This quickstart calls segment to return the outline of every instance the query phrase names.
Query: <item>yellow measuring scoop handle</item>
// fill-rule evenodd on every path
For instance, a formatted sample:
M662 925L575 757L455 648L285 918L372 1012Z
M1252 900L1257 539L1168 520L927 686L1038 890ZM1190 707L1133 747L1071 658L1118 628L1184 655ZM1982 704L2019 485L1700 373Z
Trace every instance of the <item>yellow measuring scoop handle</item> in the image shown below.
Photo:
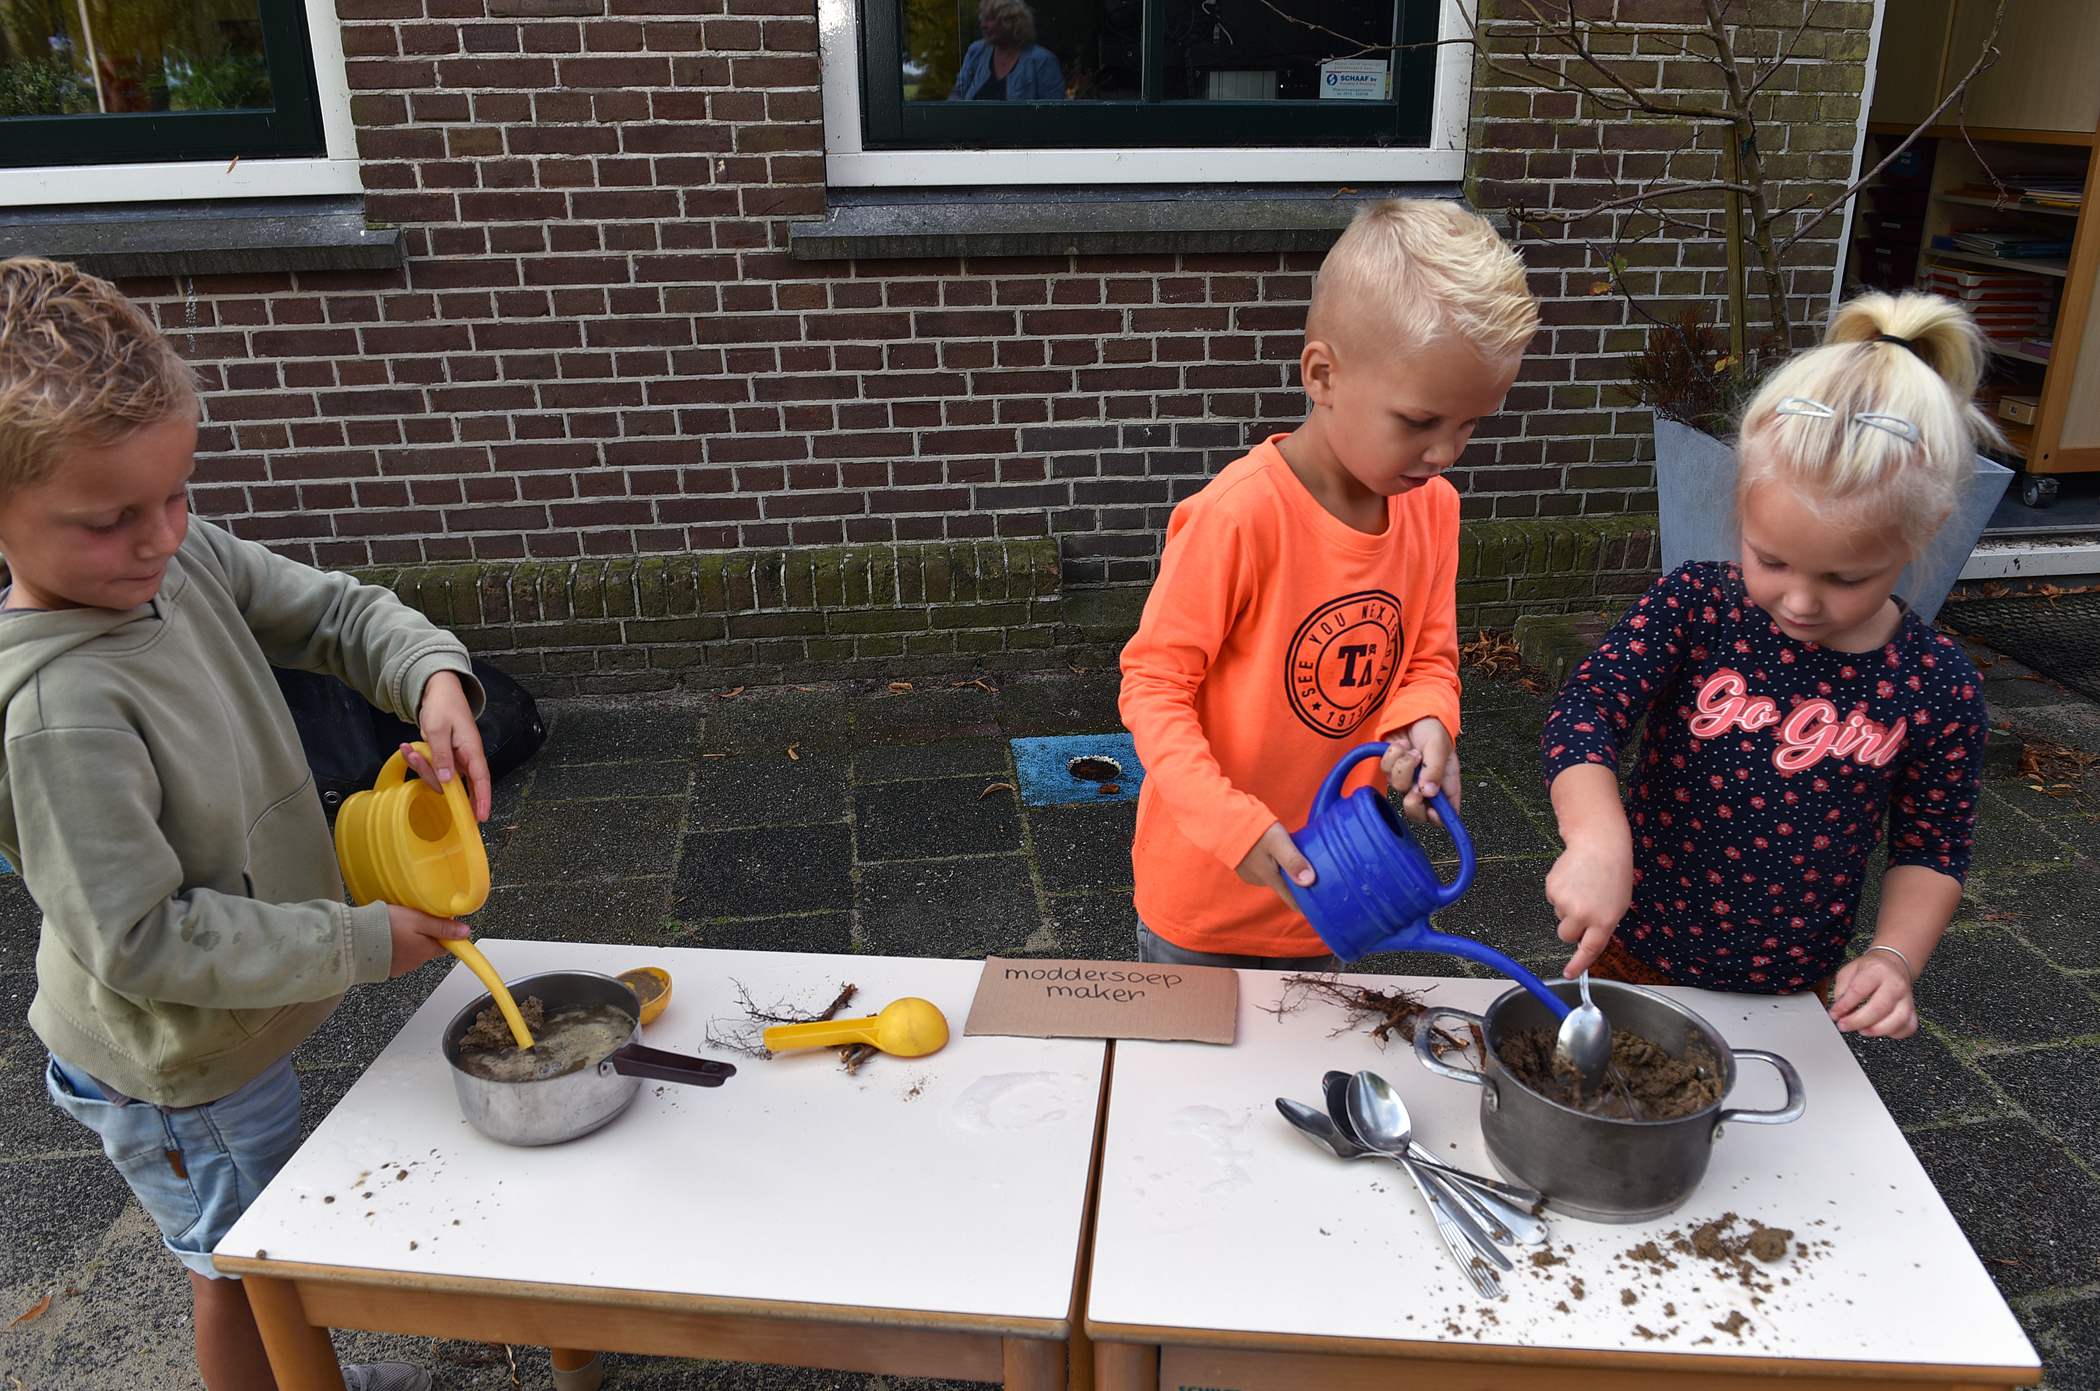
M468 966L487 988L507 1023L519 1048L532 1049L534 1041L521 1016L509 990L486 957L471 941L464 939L443 939L443 945Z
M824 1021L768 1027L762 1034L765 1048L775 1052L874 1041L877 1015L857 1019Z

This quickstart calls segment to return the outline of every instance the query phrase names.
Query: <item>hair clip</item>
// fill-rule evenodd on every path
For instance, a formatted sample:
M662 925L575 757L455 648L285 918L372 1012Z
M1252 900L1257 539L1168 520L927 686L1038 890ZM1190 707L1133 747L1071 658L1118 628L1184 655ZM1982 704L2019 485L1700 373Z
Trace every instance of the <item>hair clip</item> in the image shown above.
M1921 433L1917 425L1905 417L1884 413L1867 412L1853 414L1852 419L1854 424L1883 430L1913 444L1921 442Z
M1779 415L1800 416L1821 419L1833 419L1836 413L1830 406L1807 398L1797 397L1788 397L1780 401L1774 409L1774 414Z

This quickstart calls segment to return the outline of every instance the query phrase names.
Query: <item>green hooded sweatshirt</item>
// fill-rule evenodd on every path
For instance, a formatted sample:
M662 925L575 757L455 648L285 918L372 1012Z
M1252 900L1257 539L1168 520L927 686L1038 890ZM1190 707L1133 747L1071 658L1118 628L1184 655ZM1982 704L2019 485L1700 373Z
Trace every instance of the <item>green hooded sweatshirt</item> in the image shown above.
M463 646L384 590L293 562L195 519L154 600L127 611L91 608L11 613L0 619L0 702L6 707L0 786L0 847L44 913L29 1024L54 1053L132 1098L175 1107L225 1097L288 1053L330 1015L349 984L388 978L392 946L387 905L348 906L321 804L272 665L337 675L383 708L413 723L425 681L438 671L457 671L478 710L481 695Z

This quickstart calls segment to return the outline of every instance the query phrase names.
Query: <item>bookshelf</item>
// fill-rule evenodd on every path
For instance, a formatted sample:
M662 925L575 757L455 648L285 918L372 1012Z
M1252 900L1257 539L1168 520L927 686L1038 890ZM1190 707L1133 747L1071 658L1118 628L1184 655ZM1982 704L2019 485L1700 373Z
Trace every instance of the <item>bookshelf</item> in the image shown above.
M1989 410L2006 394L2036 398L2031 422L1999 418L2012 463L2026 471L2021 496L2032 504L2055 485L2037 486L2052 475L2100 471L2100 304L2094 292L2100 265L2100 218L2084 216L2084 208L2027 204L1995 192L2015 174L2082 182L2087 192L2100 198L2100 4L2093 0L2017 0L2006 9L1997 62L1972 85L1962 105L1966 124L1926 128L1907 166L1863 193L1847 264L1848 285L1892 289L1952 282L1982 303L1984 275L2002 304L2045 300L2055 310L2045 346L2020 336L1992 338L1993 364L1980 398ZM1866 152L1869 166L1907 137L1967 70L1989 29L1995 0L1906 0L1885 9ZM1962 229L2037 233L2071 241L2066 257L2003 258L1960 247L1933 246Z

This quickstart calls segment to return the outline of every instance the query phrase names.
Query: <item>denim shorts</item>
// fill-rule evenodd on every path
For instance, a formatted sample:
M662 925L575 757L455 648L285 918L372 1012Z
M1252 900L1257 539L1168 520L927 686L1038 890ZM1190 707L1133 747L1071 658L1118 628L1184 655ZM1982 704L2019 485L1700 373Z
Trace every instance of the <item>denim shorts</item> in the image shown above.
M211 1278L224 1278L213 1267L211 1251L292 1155L299 1144L300 1086L288 1055L230 1095L199 1106L166 1109L141 1101L111 1102L88 1074L52 1055L47 1068L47 1089L54 1103L99 1135L105 1152L160 1229L167 1247L188 1269Z

